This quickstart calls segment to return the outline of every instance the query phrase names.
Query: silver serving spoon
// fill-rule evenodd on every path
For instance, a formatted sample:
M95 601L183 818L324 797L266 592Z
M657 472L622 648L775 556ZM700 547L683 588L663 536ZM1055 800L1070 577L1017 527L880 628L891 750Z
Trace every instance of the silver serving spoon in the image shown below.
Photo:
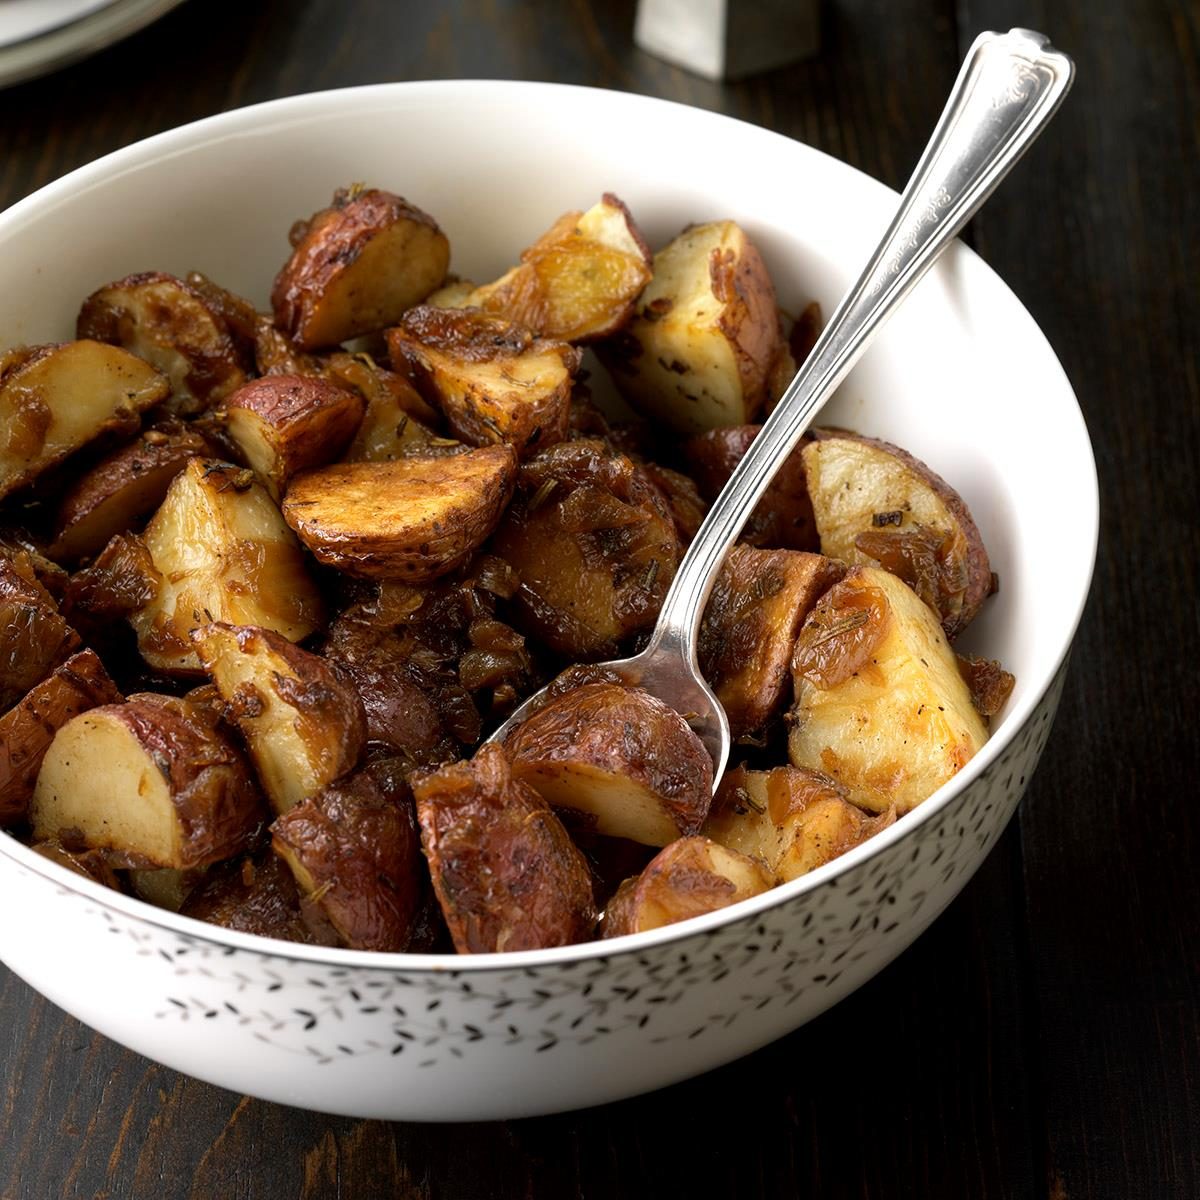
M696 646L702 616L724 558L776 473L810 423L889 316L978 209L1048 122L1072 85L1074 64L1039 33L1016 28L1005 34L983 33L972 45L933 134L905 190L897 212L862 274L840 303L811 352L713 504L682 561L665 598L648 645L638 656L599 665L633 686L644 688L684 715L712 755L715 786L724 772L730 749L729 725L722 707L698 670ZM541 703L545 688L522 704L487 740L500 741Z

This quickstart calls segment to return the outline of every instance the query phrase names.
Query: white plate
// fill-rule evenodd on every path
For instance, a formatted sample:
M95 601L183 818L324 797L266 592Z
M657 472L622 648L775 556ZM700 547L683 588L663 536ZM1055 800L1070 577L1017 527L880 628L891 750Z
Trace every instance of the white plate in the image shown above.
M0 0L0 87L6 87L55 70L98 51L136 32L179 4L182 0Z

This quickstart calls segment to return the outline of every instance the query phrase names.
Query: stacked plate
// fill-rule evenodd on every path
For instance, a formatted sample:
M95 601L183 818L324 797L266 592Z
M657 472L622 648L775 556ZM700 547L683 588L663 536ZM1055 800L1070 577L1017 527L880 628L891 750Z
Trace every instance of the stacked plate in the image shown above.
M46 73L99 50L130 35L177 5L182 0L0 0L0 88Z

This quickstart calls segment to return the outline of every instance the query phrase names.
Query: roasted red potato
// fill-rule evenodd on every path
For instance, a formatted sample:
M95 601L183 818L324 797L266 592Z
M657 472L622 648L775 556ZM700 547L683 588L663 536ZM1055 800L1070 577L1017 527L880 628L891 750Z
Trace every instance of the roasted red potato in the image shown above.
M229 439L238 447L242 460L257 473L277 503L292 475L336 460L350 444L363 420L365 404L360 394L318 378L278 374L263 377L241 387L228 397L219 414Z
M465 296L455 293L461 307L479 307L524 325L542 336L572 342L592 341L606 337L627 324L638 296L652 277L650 250L625 204L609 192L586 213L568 212L521 255L521 263L494 282L475 289Z
M566 343L537 337L527 328L499 316L472 309L445 309L423 306L412 308L386 336L394 366L411 378L423 395L443 412L453 434L473 446L505 441L515 447L522 458L567 436L572 381L580 366L581 353Z
M187 869L209 865L242 851L264 822L264 808L244 757L204 709L173 697L145 693L132 696L126 703L100 706L75 717L59 729L44 757L30 806L30 822L36 839L71 837L73 843L108 852L114 865Z
M36 853L79 875L116 890L121 890L121 883L116 871L108 862L104 852L95 850L69 850L55 839L33 843L29 848Z
M762 258L743 230L732 220L689 227L653 258L653 278L638 299L632 320L621 334L598 348L621 393L637 411L687 433L750 422L761 409L768 393L772 369L786 347L781 335L773 285Z
M657 846L699 831L712 800L712 760L703 744L679 713L645 691L599 681L572 688L554 697L508 734L504 744L511 760L514 778L532 786L553 806L583 814L596 832Z
M134 274L98 289L83 304L77 322L77 336L122 347L157 368L170 382L169 410L184 415L197 413L220 401L245 382L247 361L235 340L223 315L205 294L174 276L158 272Z
M954 489L919 460L890 443L840 430L821 430L801 452L823 553L847 562L881 566L902 578L939 616L948 637L953 639L968 625L994 587L985 545L965 503Z
M32 571L22 572L13 561L0 556L0 712L5 712L79 647L79 636L60 613L54 600L38 581Z
M681 547L669 509L658 490L632 460L596 440L566 442L543 451L521 467L516 497L501 521L491 543L493 551L511 565L521 581L514 604L515 619L524 633L560 654L579 659L612 657L625 639L652 626L680 559Z
M139 426L139 414L165 400L169 390L168 380L149 364L125 350L89 339L61 344L42 346L0 360L0 498L16 490L84 445L104 435L131 435Z
M408 950L423 897L425 872L416 825L411 794L399 773L369 766L315 794L275 820L271 828L273 848L292 869L302 896L302 909L315 908L335 932L340 943L354 949L389 951Z
M237 931L311 945L318 940L304 920L297 886L290 869L270 850L215 866L188 896L180 908L181 915Z
M806 483L802 455L798 449L782 464L765 494L750 516L740 535L742 541L761 548L817 551L820 545ZM742 425L712 430L688 439L683 444L684 458L701 494L710 501L715 500L760 429L760 425Z
M484 745L473 758L413 777L422 844L437 897L458 953L484 953L544 948L582 942L592 936L597 916L587 863L545 801L531 788L512 777L504 750L495 745Z
M75 716L99 705L119 703L122 697L96 654L89 648L74 654L33 687L18 703L0 718L0 826L12 824L25 818L43 758L57 731Z
M492 532L512 492L516 465L516 452L508 445L495 445L449 456L404 458L389 462L362 462L338 464L306 473L294 480L283 502L284 517L319 561L360 578L401 580L408 583L426 583L464 564Z
M654 929L719 909L767 891L774 883L760 862L702 836L689 836L673 841L657 854L639 875L624 882L606 906L602 924L602 937L611 938Z
M198 674L201 666L189 634L200 625L215 621L269 628L292 641L299 641L323 625L323 602L310 575L299 544L262 485L256 482L252 471L197 457L176 477L142 537L157 578L152 598L130 615L142 657L159 671Z
M382 190L355 187L334 193L333 204L293 230L293 253L275 280L271 299L276 323L303 350L333 346L353 337L393 325L408 308L421 301L443 282L449 260L449 242L431 217L400 197Z
M671 513L678 535L683 545L690 544L706 515L708 507L693 479L685 474L646 460L637 460L647 477L661 493Z
M792 651L802 623L818 597L844 574L844 566L818 555L786 550L768 551L738 544L729 552L706 609L699 636L698 655L702 674L713 688L726 711L733 738L756 734L782 709L788 699Z
M87 470L69 487L59 505L55 524L56 534L49 551L61 561L72 562L97 554L113 537L139 526L162 502L173 479L183 469L189 458L211 454L211 446L198 431L174 419L155 425Z
M816 604L802 627L791 664L796 698L790 713L789 757L794 765L826 773L842 786L856 805L880 813L893 806L902 814L917 806L957 773L987 740L987 729L974 707L936 614L898 577L877 567L855 567Z
M33 538L23 529L11 527L0 530L0 558L8 562L24 579L38 584L57 602L61 602L66 590L69 577L68 572L59 564L46 557L44 545Z
M268 629L215 623L199 627L192 635L200 660L225 701L227 714L241 729L266 794L275 812L283 814L354 768L366 742L366 719L358 691L333 663L298 647Z
M790 881L836 858L894 822L896 812L892 808L877 816L868 816L848 801L845 790L828 776L808 769L786 766L758 772L741 765L727 772L718 788L703 832L714 841L764 863L775 884Z

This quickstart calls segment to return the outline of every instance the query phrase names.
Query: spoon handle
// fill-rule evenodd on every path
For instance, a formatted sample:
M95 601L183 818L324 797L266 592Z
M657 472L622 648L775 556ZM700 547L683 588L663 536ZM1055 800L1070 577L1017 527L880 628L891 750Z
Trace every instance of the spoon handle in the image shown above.
M906 188L896 214L862 274L842 300L813 349L712 506L679 567L663 605L646 656L655 651L681 653L694 665L699 624L723 559L784 460L796 446L818 408L829 398L887 317L973 215L1057 110L1072 83L1074 64L1041 34L1016 28L1006 34L984 33L975 40L961 69L940 120Z

